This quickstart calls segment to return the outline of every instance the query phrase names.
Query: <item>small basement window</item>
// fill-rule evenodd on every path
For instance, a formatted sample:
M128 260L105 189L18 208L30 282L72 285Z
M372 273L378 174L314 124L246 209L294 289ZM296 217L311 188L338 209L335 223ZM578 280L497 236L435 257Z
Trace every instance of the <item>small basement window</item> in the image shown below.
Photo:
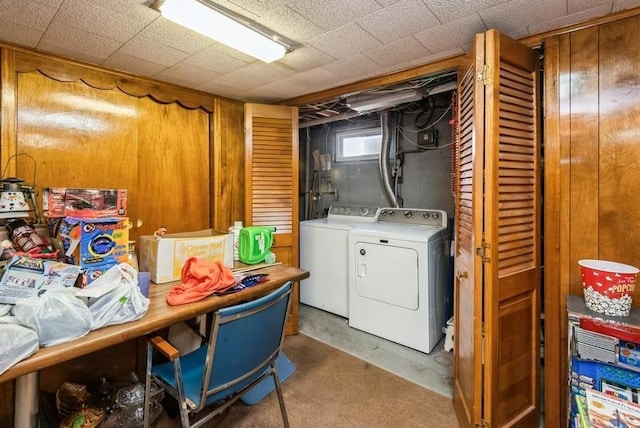
M336 162L367 160L377 160L381 147L382 137L380 127L354 130L336 132Z

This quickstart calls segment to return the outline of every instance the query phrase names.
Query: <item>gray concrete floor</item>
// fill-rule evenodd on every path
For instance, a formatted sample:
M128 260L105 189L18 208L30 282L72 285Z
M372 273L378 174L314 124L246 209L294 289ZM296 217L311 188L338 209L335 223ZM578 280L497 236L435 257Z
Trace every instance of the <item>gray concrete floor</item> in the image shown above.
M453 352L445 352L444 347L444 336L431 353L426 354L350 327L347 319L309 306L301 304L299 308L299 331L303 334L335 347L406 379L447 397L452 397L453 373Z

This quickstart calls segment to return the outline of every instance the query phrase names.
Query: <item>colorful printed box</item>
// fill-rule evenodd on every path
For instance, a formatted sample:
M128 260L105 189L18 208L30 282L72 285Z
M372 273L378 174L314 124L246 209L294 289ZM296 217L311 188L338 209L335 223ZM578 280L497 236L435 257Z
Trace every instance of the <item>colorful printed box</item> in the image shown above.
M82 218L66 217L61 223L59 230L59 236L62 242L67 262L86 268L92 266L117 264L128 261L129 222L127 217L105 218Z

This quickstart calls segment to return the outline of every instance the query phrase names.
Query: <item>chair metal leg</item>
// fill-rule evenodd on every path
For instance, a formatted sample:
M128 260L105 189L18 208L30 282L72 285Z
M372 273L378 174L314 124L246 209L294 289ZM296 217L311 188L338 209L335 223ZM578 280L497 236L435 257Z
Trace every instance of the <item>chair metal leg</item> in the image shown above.
M143 415L143 428L150 428L150 414L151 410L150 406L151 398L151 391L150 387L151 383L151 374L152 364L153 348L151 344L147 343L146 373L145 380L145 387Z
M277 372L275 361L272 365L272 370L273 368L272 374L276 388L279 404L283 420L284 427L289 428L289 423L287 414L283 395L280 381Z
M178 403L180 411L181 423L183 428L190 428L189 411L186 400L183 383L181 366L179 359L175 359L173 362L175 376L178 394Z

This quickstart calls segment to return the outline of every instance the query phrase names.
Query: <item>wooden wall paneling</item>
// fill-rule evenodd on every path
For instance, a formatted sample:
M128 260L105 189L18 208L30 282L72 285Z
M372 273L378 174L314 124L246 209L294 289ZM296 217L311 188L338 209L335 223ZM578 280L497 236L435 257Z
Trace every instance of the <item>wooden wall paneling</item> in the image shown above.
M598 258L620 262L640 267L640 198L637 193L640 188L640 176L637 171L640 164L640 129L637 124L640 113L640 72L638 68L640 61L640 18L634 17L612 23L601 25L599 33L599 72L598 87L599 91L598 178ZM640 306L640 287L635 288L635 303Z
M151 234L161 225L165 225L169 232L183 232L208 228L211 220L210 208L209 127L210 114L201 109L187 110L176 103L160 104L147 97L140 99L138 104L139 118L139 192L137 202L137 216L132 219L135 225L138 218L143 222L137 233L142 235Z
M545 276L546 392L546 426L561 426L566 423L567 321L565 303L567 294L583 295L578 260L584 258L609 259L640 266L638 257L640 201L633 191L639 185L635 172L640 156L638 141L637 118L640 114L638 86L640 75L636 70L640 55L637 45L640 38L639 17L631 16L619 21L576 31L548 41L545 47L546 99L545 168L545 197L546 219ZM634 301L638 306L638 289ZM557 402L555 390L561 394Z
M598 104L600 100L598 92L598 46L599 28L590 28L571 34L570 61L570 85L571 111L567 122L563 122L563 126L570 126L571 131L570 142L570 159L565 160L570 162L570 203L567 217L570 222L570 234L569 238L570 253L569 262L571 266L569 282L571 294L582 294L582 287L578 264L578 259L591 258L598 258L599 234L599 216L598 212L599 200L598 169L599 141L599 119Z
M559 179L560 173L559 151L560 139L559 112L559 66L560 56L559 37L554 37L544 41L544 103L545 107L544 162L544 237L544 335L544 390L545 404L544 408L545 424L549 426L560 426L561 414L563 395L559 382L562 377L561 362L557 352L549 352L553 349L559 350L561 345L560 338L560 305L561 297L559 280L560 234L560 217L559 213L560 187Z
M35 159L35 176L37 192L41 194L43 187L78 187L127 188L130 193L129 198L135 197L137 190L138 164L138 136L136 99L118 91L95 89L80 81L64 82L53 80L37 72L19 74L17 82L17 135L16 152L27 154ZM34 175L34 165L30 158L19 156L17 160L17 175L31 185Z
M3 173L8 160L16 153L16 116L17 96L16 92L17 84L17 77L15 71L15 53L11 49L0 49L0 86L1 90L0 101L0 163L0 174ZM7 176L15 176L15 162L6 170Z
M188 109L201 108L213 112L213 99L212 95L164 82L159 82L119 72L88 64L83 64L73 60L61 59L52 55L13 47L16 59L16 71L27 73L38 71L55 80L64 81L74 81L81 80L91 86L101 89L117 89L136 98L148 96L157 101L164 104L176 102Z
M214 105L213 134L213 141L211 147L211 165L213 181L212 188L213 193L211 211L213 215L212 225L215 230L226 232L236 219L244 221L245 216L244 203L245 188L244 183L244 157L245 153L244 136L244 104L217 99Z

